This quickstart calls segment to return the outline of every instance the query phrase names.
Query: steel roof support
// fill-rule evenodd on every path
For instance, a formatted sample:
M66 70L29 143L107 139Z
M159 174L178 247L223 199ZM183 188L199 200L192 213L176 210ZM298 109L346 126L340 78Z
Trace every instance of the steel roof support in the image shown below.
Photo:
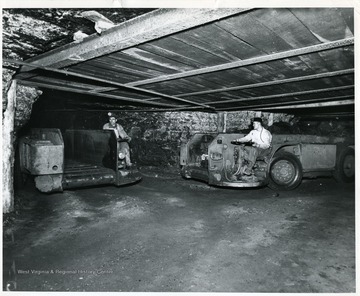
M44 66L51 66L55 68L61 68L118 51L133 47L146 42L179 32L204 24L219 20L234 15L254 9L252 8L243 8L199 9L183 9L159 9L127 21L105 31L101 35L95 34L85 38L80 42L74 42L25 61L34 64ZM24 67L21 72L31 71L28 67Z
M308 108L327 107L332 106L336 106L349 105L354 104L354 99L349 99L351 100L345 100L329 102L313 103L296 105L286 106L280 106L272 108L270 108L271 110L284 109L291 109ZM261 110L264 108L256 108L256 110ZM266 109L269 110L269 108Z
M112 85L115 85L122 88L133 90L147 94L154 95L173 100L187 103L193 105L201 106L205 108L213 108L205 104L190 101L185 99L179 98L161 93L149 90L131 86L128 86L124 84L110 81L106 79L103 79L83 74L62 70L36 65L26 62L8 59L4 59L3 61L9 63L13 63L43 70L64 75L69 76L88 79L94 81L96 81ZM25 78L22 78L21 75L16 75L15 78L20 81L24 81ZM91 94L98 93L95 88L88 92ZM30 82L37 83L30 80L26 80L30 83ZM46 79L43 80L46 82Z
M319 44L301 48L286 51L243 60L203 68L174 74L166 75L161 76L156 78L147 79L125 84L131 86L138 86L148 84L156 83L199 75L232 69L256 64L278 60L302 55L310 54L322 51L348 46L354 45L354 38L343 39Z
M254 105L240 106L225 108L219 108L218 111L227 111L235 109L236 110L251 110L256 109L256 110L264 108L271 109L273 109L273 107L281 107L279 106L286 108L290 106L296 106L303 103L307 103L305 104L311 103L326 102L332 100L336 100L338 101L346 99L352 98L355 96L351 95L347 95L343 96L329 97L324 98L308 99L293 101L290 105L289 102L277 102L269 104Z
M176 97L180 97L193 96L208 94L233 91L247 89L252 88L256 88L283 84L290 83L294 83L303 81L319 79L332 77L337 76L353 74L355 69L351 68L352 69L348 69L323 73L304 76L285 79L258 83L238 86L211 90L207 91L202 91L190 93L180 94L182 95L176 95Z
M52 89L63 91L71 92L75 93L86 94L93 96L115 99L125 101L132 102L149 105L164 107L168 106L169 107L174 107L174 105L172 104L167 104L149 101L147 101L125 97L115 95L105 94L101 94L94 92L90 90L81 90L73 88L62 86L49 85L49 84L37 82L32 82L24 80L21 80L17 83L29 86L35 86L43 88Z
M210 105L220 104L224 104L240 102L247 102L257 100L264 100L278 98L285 98L291 96L305 95L314 94L325 92L338 91L350 89L354 89L354 85L347 85L349 86L344 86L328 88L319 89L313 90L296 92L279 94L275 95L264 96L235 99L212 102L207 103Z

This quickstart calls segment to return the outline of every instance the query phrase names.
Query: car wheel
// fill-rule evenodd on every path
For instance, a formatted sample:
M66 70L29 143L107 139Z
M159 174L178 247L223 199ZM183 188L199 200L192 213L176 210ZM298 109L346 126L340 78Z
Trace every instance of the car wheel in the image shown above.
M335 180L341 183L350 183L355 181L355 154L354 149L350 148L345 148L340 154L337 164L337 168L334 174Z
M269 172L269 187L275 190L291 190L297 187L301 182L303 174L302 171L302 166L298 158L294 155L286 152L282 152L274 156L271 162Z

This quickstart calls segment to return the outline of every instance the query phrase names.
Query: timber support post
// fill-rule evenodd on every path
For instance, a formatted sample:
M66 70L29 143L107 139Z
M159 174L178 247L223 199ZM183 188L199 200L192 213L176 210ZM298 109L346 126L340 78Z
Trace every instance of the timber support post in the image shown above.
M216 130L220 133L225 133L227 128L226 123L227 116L227 112L218 112L218 130Z
M14 173L14 160L15 156L14 147L14 125L16 102L16 80L13 80L7 93L7 105L5 111L3 112L2 133L2 140L3 162L2 188L3 206L3 213L8 213L14 210L14 183L13 179Z

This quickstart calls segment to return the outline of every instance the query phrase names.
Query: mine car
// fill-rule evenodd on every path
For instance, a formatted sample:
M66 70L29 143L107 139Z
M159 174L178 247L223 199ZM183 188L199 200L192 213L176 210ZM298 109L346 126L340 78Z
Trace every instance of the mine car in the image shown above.
M268 186L275 190L292 190L300 184L303 178L313 178L323 176L334 176L338 182L353 182L355 178L355 152L353 139L348 139L340 137L329 137L310 135L295 135L289 134L273 135L271 151L266 157L258 158L254 166L252 175L248 176L242 173L242 167L246 165L244 144L236 145L231 142L244 136L243 134L216 133L203 134L199 133L193 135L186 144L181 147L180 156L181 175L185 178L201 179L211 185L230 187L253 187Z
M32 129L30 133L19 140L19 157L20 169L22 174L34 176L35 184L36 188L42 192L60 192L66 189L98 185L111 184L118 186L137 182L142 178L137 169L127 167L125 163L125 155L120 149L114 132L109 130L67 130L62 134L59 129L51 129L39 128L37 129Z

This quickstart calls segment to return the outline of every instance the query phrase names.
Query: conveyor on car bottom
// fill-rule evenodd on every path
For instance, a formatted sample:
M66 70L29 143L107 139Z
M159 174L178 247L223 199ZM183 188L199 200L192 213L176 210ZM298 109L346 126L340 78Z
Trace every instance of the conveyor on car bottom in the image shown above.
M72 160L66 160L64 167L63 183L63 188L72 188L86 186L100 185L112 183L116 177L113 170L108 168L90 164L82 163Z

